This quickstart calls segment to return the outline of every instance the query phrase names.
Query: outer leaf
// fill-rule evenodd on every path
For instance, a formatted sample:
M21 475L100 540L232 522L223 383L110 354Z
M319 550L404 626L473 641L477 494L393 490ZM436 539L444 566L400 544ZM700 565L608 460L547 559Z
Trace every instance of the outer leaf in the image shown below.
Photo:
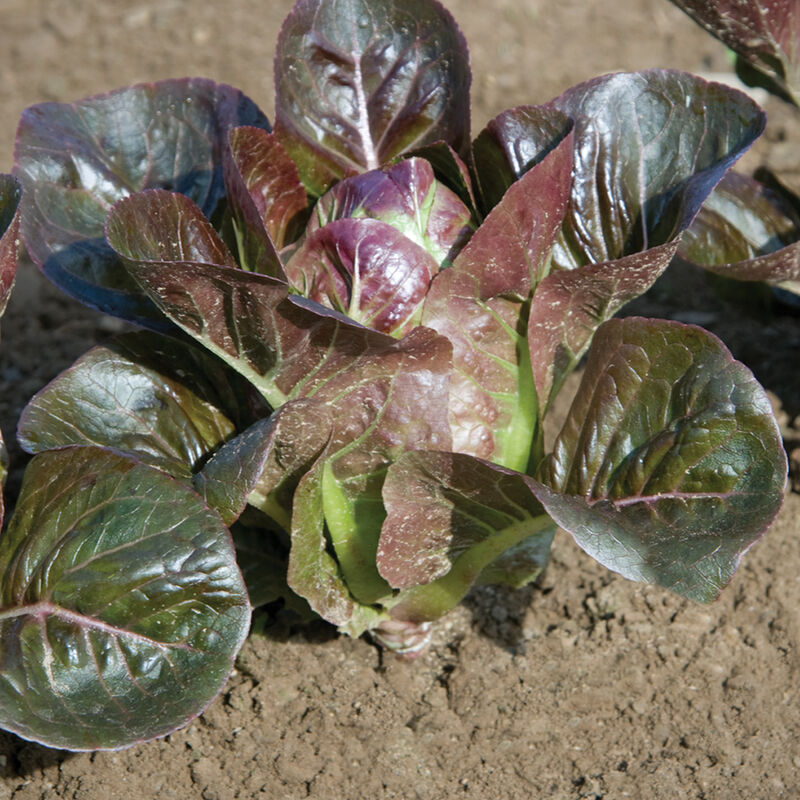
M472 454L524 471L527 464L537 424L537 407L525 337L529 298L535 286L548 271L551 250L567 206L570 183L572 141L569 137L543 161L515 183L479 228L451 268L440 273L433 282L424 307L423 322L449 338L452 343L454 369L451 381L450 422L456 451Z
M377 557L378 569L391 585L402 589L392 610L393 617L418 622L436 619L456 605L487 566L509 549L524 542L529 546L535 541L543 558L538 569L544 567L555 527L528 487L523 476L463 454L448 452L406 452L389 468L383 490L387 513L382 532Z
M560 268L573 269L583 265L613 260L670 242L686 228L723 174L763 131L766 116L756 104L741 92L677 71L653 70L644 72L603 76L572 88L551 102L554 107L575 119L575 178L570 210L554 259Z
M502 113L489 122L473 143L472 151L477 187L483 212L487 213L498 204L508 188L526 172L541 161L564 140L574 127L573 119L552 106L522 106Z
M777 282L800 281L800 221L794 209L779 195L757 181L737 173L729 172L710 196L683 238L679 250L680 256L718 274L738 280ZM794 291L800 293L796 283Z
M710 602L727 583L745 551L759 538L780 508L786 473L786 460L767 396L745 366L735 361L719 340L702 329L670 322L632 318L607 322L598 330L589 353L586 371L565 425L539 474L547 487L531 485L550 515L601 563L631 579L657 583L693 599Z
M209 511L195 493L161 472L114 453L94 448L72 448L36 456L26 473L17 509L0 543L0 639L0 726L51 747L75 749L119 748L172 732L201 712L222 687L249 627L250 608L229 535L216 513Z
M400 337L410 331L418 323L426 293L432 278L439 270L439 265L429 253L391 225L371 219L339 219L315 231L295 254L285 268L290 282L304 296L322 305L344 314L355 321L383 333Z
M24 409L18 427L18 437L23 448L32 453L72 445L96 445L134 454L140 459L180 477L188 477L213 452L235 432L236 425L249 420L244 405L247 392L235 373L228 373L207 354L193 345L149 333L124 335L111 345L93 348L36 395ZM254 407L249 414L259 413Z
M0 174L0 317L4 312L15 281L17 266L19 217L18 208L21 195L19 183L11 176ZM5 482L8 469L8 455L1 435L0 437L0 489ZM2 494L0 492L0 524L2 524L4 512Z
M18 209L21 197L21 190L18 181L10 175L0 174L0 316L4 313L15 279L17 268L19 217Z
M574 276L553 273L537 292L531 311L531 337L536 385L543 405L549 402L590 341L593 331L627 302L645 291L667 266L677 247L677 237L687 227L721 176L763 130L765 114L744 94L684 73L656 70L648 72L605 76L574 87L552 102L551 106L575 119L575 173L570 207L553 257L555 267L576 272Z
M285 22L278 41L275 63L276 89L276 134L299 168L302 179L309 193L319 196L335 181L351 173L378 168L404 152L442 139L462 154L468 141L470 73L466 43L449 13L434 0L414 0L402 3L391 0L298 0Z
M302 229L300 223L306 222L307 198L296 167L274 135L262 129L243 125L230 133L230 156L227 160L225 174L229 204L232 208L240 241L242 266L278 278L285 278L278 251L295 240Z
M529 320L528 337L534 382L540 401L540 413L544 416L567 375L575 368L599 325L611 317L627 303L647 291L668 266L677 251L679 243L677 239L669 243L609 262L589 265L573 270L562 270L551 273L539 286L533 298Z
M448 266L472 234L471 213L456 194L435 179L433 166L421 158L408 158L381 170L375 170L343 180L334 185L316 204L307 231L311 232L333 221L346 217L375 219L390 224L412 241L430 253L439 265Z
M194 478L194 486L210 506L218 510L227 525L239 518L248 502L267 514L288 531L290 527L292 494L301 476L309 469L329 440L332 421L327 408L310 401L298 400L286 404L266 419L260 420L221 447Z
M776 83L791 96L796 104L800 104L800 10L795 0L672 0L677 5L710 33L721 40L730 48L742 56L750 66Z
M25 189L22 234L29 253L40 268L58 286L86 304L127 319L158 326L163 323L102 238L105 216L114 203L132 192L158 187L174 190L192 198L209 217L223 197L222 156L230 127L247 124L268 128L267 120L250 99L231 87L202 79L183 79L138 85L70 104L48 103L32 106L23 113L16 138L16 172Z
M287 285L268 277L240 270L197 263L129 260L128 267L167 316L251 381L275 408L292 398L308 396L320 384L348 369L358 370L358 355L392 350L397 343L391 338L370 330L304 299L289 297ZM124 213L126 205L159 197L157 192L123 200L109 217L109 239L127 260L136 258L139 253L122 249L126 244L124 237L116 235L116 215Z

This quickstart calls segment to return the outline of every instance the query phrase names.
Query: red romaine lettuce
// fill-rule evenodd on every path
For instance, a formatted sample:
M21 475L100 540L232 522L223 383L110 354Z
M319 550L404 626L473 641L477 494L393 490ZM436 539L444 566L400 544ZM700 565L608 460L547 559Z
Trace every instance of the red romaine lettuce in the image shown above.
M202 708L242 639L244 591L225 526L233 527L252 602L267 602L281 590L353 636L369 630L388 646L411 656L424 644L429 624L453 607L477 581L524 585L543 569L557 523L609 568L707 602L725 586L744 551L764 532L780 505L787 463L764 391L710 333L664 321L610 319L663 273L702 202L763 128L764 114L745 95L684 73L661 71L606 76L575 87L545 106L513 108L491 121L470 146L468 50L452 18L435 0L298 0L277 41L275 134L248 99L209 82L157 83L69 106L46 105L27 112L20 127L17 170L31 200L23 232L43 270L86 301L161 331L135 334L86 355L33 398L20 423L20 440L36 455L27 488L0 548L1 620L15 644L0 681L3 726L57 747L116 747L168 731ZM584 384L551 453L545 453L542 423L567 375L588 350ZM147 692L146 715L121 730L91 723L108 674L127 704ZM172 568L195 562L194 544L179 537L186 562L162 555L191 519L210 554L188 605ZM153 545L141 562L141 581L161 586L152 607L136 593L139 570L119 570L120 587L101 581L119 546L139 548L138 534ZM170 171L160 159L153 166L103 131L138 136L150 118L162 152L190 161ZM159 703L176 689L158 661L214 629L218 636L195 662L182 650L176 668L186 686L169 717ZM71 741L62 719L41 714L64 684L76 733ZM48 673L49 627L76 659ZM194 148L179 146L195 106L204 105ZM106 618L109 591L131 613ZM199 618L181 619L206 595L211 598ZM274 564L286 550L285 588ZM131 532L129 502L143 499ZM147 626L163 612L162 635ZM55 474L70 465L63 492ZM205 670L195 686L190 670Z

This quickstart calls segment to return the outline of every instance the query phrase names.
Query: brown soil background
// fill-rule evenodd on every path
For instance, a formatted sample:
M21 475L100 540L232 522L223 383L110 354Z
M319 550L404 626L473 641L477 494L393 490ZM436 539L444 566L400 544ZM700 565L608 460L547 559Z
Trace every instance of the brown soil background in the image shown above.
M517 593L483 588L441 623L431 649L415 663L395 661L364 640L352 641L322 624L300 631L269 630L248 640L227 688L199 720L166 739L116 753L70 754L43 748L0 732L0 800L118 800L160 798L312 798L432 800L443 798L623 798L725 800L800 797L800 625L799 495L794 493L768 535L754 547L720 601L705 608L653 588L628 583L591 561L563 533L557 537L551 564L539 585ZM14 129L22 107L45 100L71 100L134 82L187 75L203 75L241 87L270 114L272 110L272 58L275 36L291 2L165 0L141 3L119 0L0 0L0 172L11 169ZM724 50L665 0L495 0L491 3L448 0L472 48L474 131L505 107L545 101L574 83L611 70L671 67L706 73L728 70ZM637 312L701 323L718 333L771 391L790 450L800 444L800 318L781 311L759 319L717 298L698 274L672 269L653 292L636 305ZM0 362L0 421L7 442L26 398L118 324L82 309L42 282L29 266L24 265L3 328ZM796 114L768 100L769 132L747 159L747 168L767 163L792 179L800 173L800 125ZM24 459L11 445L17 468Z

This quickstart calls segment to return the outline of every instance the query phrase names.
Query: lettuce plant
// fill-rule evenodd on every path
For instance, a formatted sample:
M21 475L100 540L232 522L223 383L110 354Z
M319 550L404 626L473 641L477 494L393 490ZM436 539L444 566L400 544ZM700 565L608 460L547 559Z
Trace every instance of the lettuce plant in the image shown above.
M800 295L800 198L780 181L780 176L766 175L761 180L730 171L720 182L685 235L680 250L681 257L724 277L744 281L762 281L793 295ZM794 106L800 106L800 8L797 3L784 0L716 0L700 2L695 0L672 1L737 54L737 71L748 84L761 86Z
M557 524L598 561L631 579L656 583L702 603L714 599L780 507L787 464L767 398L748 370L703 329L665 321L612 317L664 271L704 199L763 128L764 114L744 95L683 73L662 71L604 76L572 88L546 105L516 107L497 116L472 140L469 129L470 71L466 43L448 12L433 0L297 0L277 40L275 129L252 102L230 87L194 78L136 86L70 104L43 104L26 110L19 126L15 169L24 188L22 234L29 253L46 275L78 299L145 328L89 351L32 399L19 424L20 442L34 454L15 513L0 543L3 654L0 663L0 724L26 738L75 749L120 747L168 732L201 711L220 686L246 631L250 608L282 597L292 608L308 608L354 637L367 631L402 655L421 651L433 622L454 607L475 583L527 584L542 571ZM542 427L566 378L587 355L579 393L550 449Z

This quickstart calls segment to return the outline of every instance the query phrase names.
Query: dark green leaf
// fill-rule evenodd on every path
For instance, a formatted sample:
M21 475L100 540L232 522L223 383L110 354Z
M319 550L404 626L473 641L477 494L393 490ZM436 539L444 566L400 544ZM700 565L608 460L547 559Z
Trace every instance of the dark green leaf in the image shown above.
M656 583L698 601L711 601L726 585L744 553L765 531L780 507L786 474L786 459L768 398L746 367L734 360L719 340L700 328L664 321L631 318L607 322L598 330L588 356L587 368L564 426L539 473L547 487L531 486L551 516L594 558L628 578Z
M180 477L188 477L204 459L234 433L235 425L226 414L226 407L240 400L229 396L239 389L235 375L221 375L221 368L211 363L212 358L193 345L179 342L152 333L136 333L121 337L116 343L93 348L36 395L25 408L19 422L18 435L22 447L31 453L72 445L96 445L134 454L140 459Z
M17 173L24 188L22 234L31 257L54 283L84 303L122 317L162 328L162 321L102 238L106 214L115 202L133 192L151 188L169 189L188 196L210 217L224 195L222 157L230 128L242 124L269 128L265 117L247 97L229 86L202 79L182 79L139 85L82 100L74 104L46 103L30 107L22 115L16 142Z
M413 0L401 3L394 0L299 0L286 20L279 37L275 62L276 88L276 134L296 164L308 192L318 197L340 177L381 167L403 152L442 140L462 154L468 142L470 74L466 42L448 12L434 0Z
M120 748L172 732L200 713L223 686L249 627L250 609L229 534L216 513L209 511L196 494L164 473L100 448L70 448L35 456L26 474L16 511L0 542L0 641L0 726L51 747L75 749Z
M790 203L778 194L759 182L734 172L729 172L711 194L695 220L683 236L679 250L681 257L725 277L748 281L765 281L775 284L800 280L800 218ZM793 290L800 294L800 284L795 283Z

